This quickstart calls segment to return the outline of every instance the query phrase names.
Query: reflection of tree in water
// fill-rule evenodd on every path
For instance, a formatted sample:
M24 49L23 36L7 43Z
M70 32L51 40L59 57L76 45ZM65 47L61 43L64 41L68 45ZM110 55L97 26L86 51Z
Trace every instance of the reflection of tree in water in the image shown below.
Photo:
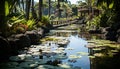
M80 32L78 36L78 37L83 38L85 38L89 40L92 39L103 39L104 37L104 35L102 34L90 34L87 32Z
M62 61L60 60L55 59L54 61L51 60L47 61L46 65L47 64L50 65L57 66L57 65L62 63Z
M77 35L77 32L76 31L73 31L69 32L56 32L55 34L56 36L60 36L69 37L71 35Z
M112 57L107 57L109 56L103 57L91 58L90 61L91 62L90 65L91 69L120 69L120 65L119 67L120 63L120 53L118 54L117 54Z

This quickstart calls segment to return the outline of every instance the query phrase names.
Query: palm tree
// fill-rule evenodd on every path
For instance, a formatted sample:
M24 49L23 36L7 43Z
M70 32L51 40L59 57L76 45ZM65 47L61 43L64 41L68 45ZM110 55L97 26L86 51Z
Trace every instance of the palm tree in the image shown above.
M50 13L51 7L51 0L49 0L48 4L49 2L49 8L48 13L50 18L50 15L51 11Z
M58 7L57 5L58 11L58 18L62 17L61 16L60 7L60 0L58 0Z
M1 7L0 5L0 21L1 23L0 28L0 32L4 32L2 31L5 30L6 25L5 20L5 10L6 12L5 5L5 0L1 0L0 3Z
M31 0L26 0L26 17L27 21L29 18L30 8L31 4Z
M58 12L58 18L62 17L61 16L61 11L60 6L60 2L69 2L66 0L58 0L58 6L57 4Z
M21 0L23 12L25 9L25 1L23 0Z
M43 0L39 0L39 19L41 22L42 18L42 12Z
M35 16L37 16L35 11L34 8L34 0L32 0L32 5L31 3L32 7L32 16L35 20L37 17Z
M1 20L0 24L1 22L0 28L0 32L2 32L2 34L6 35L6 34L8 27L7 20L7 16L11 13L15 6L16 2L18 2L18 0L1 0L0 3L0 22Z

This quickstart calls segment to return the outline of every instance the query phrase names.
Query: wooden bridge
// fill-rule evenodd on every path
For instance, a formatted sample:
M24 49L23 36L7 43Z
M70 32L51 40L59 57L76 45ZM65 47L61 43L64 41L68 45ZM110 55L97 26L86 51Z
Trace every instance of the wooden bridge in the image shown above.
M75 19L73 20L52 20L50 21L53 27L54 28L58 27L65 26L72 24L78 23L78 22L82 20Z

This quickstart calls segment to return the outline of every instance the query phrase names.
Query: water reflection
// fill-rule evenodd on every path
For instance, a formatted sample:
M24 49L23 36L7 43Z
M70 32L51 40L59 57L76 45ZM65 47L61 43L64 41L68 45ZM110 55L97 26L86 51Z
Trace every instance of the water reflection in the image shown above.
M77 35L77 31L75 30L51 30L51 35L58 36L66 37L70 37L71 35L75 36L73 35Z
M64 63L65 63L69 64L74 67L76 68L77 67L81 67L83 69L90 69L90 63L88 55L76 54L79 52L88 53L88 49L85 47L87 44L88 43L84 40L84 36L82 39L78 34L78 31L76 30L53 30L52 33L54 33L55 36L60 36L69 37L70 44L69 42L68 45L66 47L65 51L67 54L68 58L64 60L61 61ZM70 56L73 56L75 58L70 58Z
M90 55L85 55L83 56L79 59L71 59L69 58L62 61L63 62L68 62L71 66L80 67L83 69L120 69L120 52L112 57L106 56L108 57L94 57L92 56L94 52L93 51L93 50L91 49L87 50L89 49L85 48L85 44L86 46L87 44L86 40L95 39L103 39L103 35L101 34L90 34L86 32L81 32L77 30L71 30L71 32L67 30L53 30L55 31L54 34L56 36L60 36L69 37L70 43L68 44L66 49L65 50L67 54L67 56L71 56L72 55L73 57L73 53L75 56L77 52L88 52L89 54ZM72 51L67 49L68 48L74 48Z
M115 56L113 57L104 57L100 58L100 57L93 58L89 58L90 55L94 55L93 54L93 53L91 54L92 50L87 50L89 49L85 46L89 44L88 43L86 40L93 39L101 39L101 35L99 33L97 37L95 34L91 34L91 35L85 32L80 32L79 29L73 29L73 27L71 31L69 27L69 30L65 30L65 28L61 28L63 29L55 30L51 30L51 31L48 37L52 37L52 39L48 38L48 39L43 41L46 41L42 44L37 46L38 45L33 45L26 51L21 51L21 52L18 56L14 56L10 59L12 59L9 64L6 63L0 64L0 67L3 66L3 69L5 69L6 65L8 65L8 67L7 69L11 68L16 69L35 69L116 69L116 67L118 67L117 69L120 69L119 65L120 63L120 54L113 55ZM68 38L69 42L67 44L61 45L61 42L65 42ZM62 41L60 41L54 38L60 38L63 37ZM5 66L2 65L5 64ZM47 41L48 40L50 41ZM21 62L18 62L19 61Z

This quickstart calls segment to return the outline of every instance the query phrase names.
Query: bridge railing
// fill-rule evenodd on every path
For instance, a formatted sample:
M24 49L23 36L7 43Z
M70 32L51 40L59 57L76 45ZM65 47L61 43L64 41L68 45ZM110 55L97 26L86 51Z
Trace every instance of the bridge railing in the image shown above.
M66 25L68 25L76 22L78 20L50 20L51 25L53 25L53 27L61 26Z

